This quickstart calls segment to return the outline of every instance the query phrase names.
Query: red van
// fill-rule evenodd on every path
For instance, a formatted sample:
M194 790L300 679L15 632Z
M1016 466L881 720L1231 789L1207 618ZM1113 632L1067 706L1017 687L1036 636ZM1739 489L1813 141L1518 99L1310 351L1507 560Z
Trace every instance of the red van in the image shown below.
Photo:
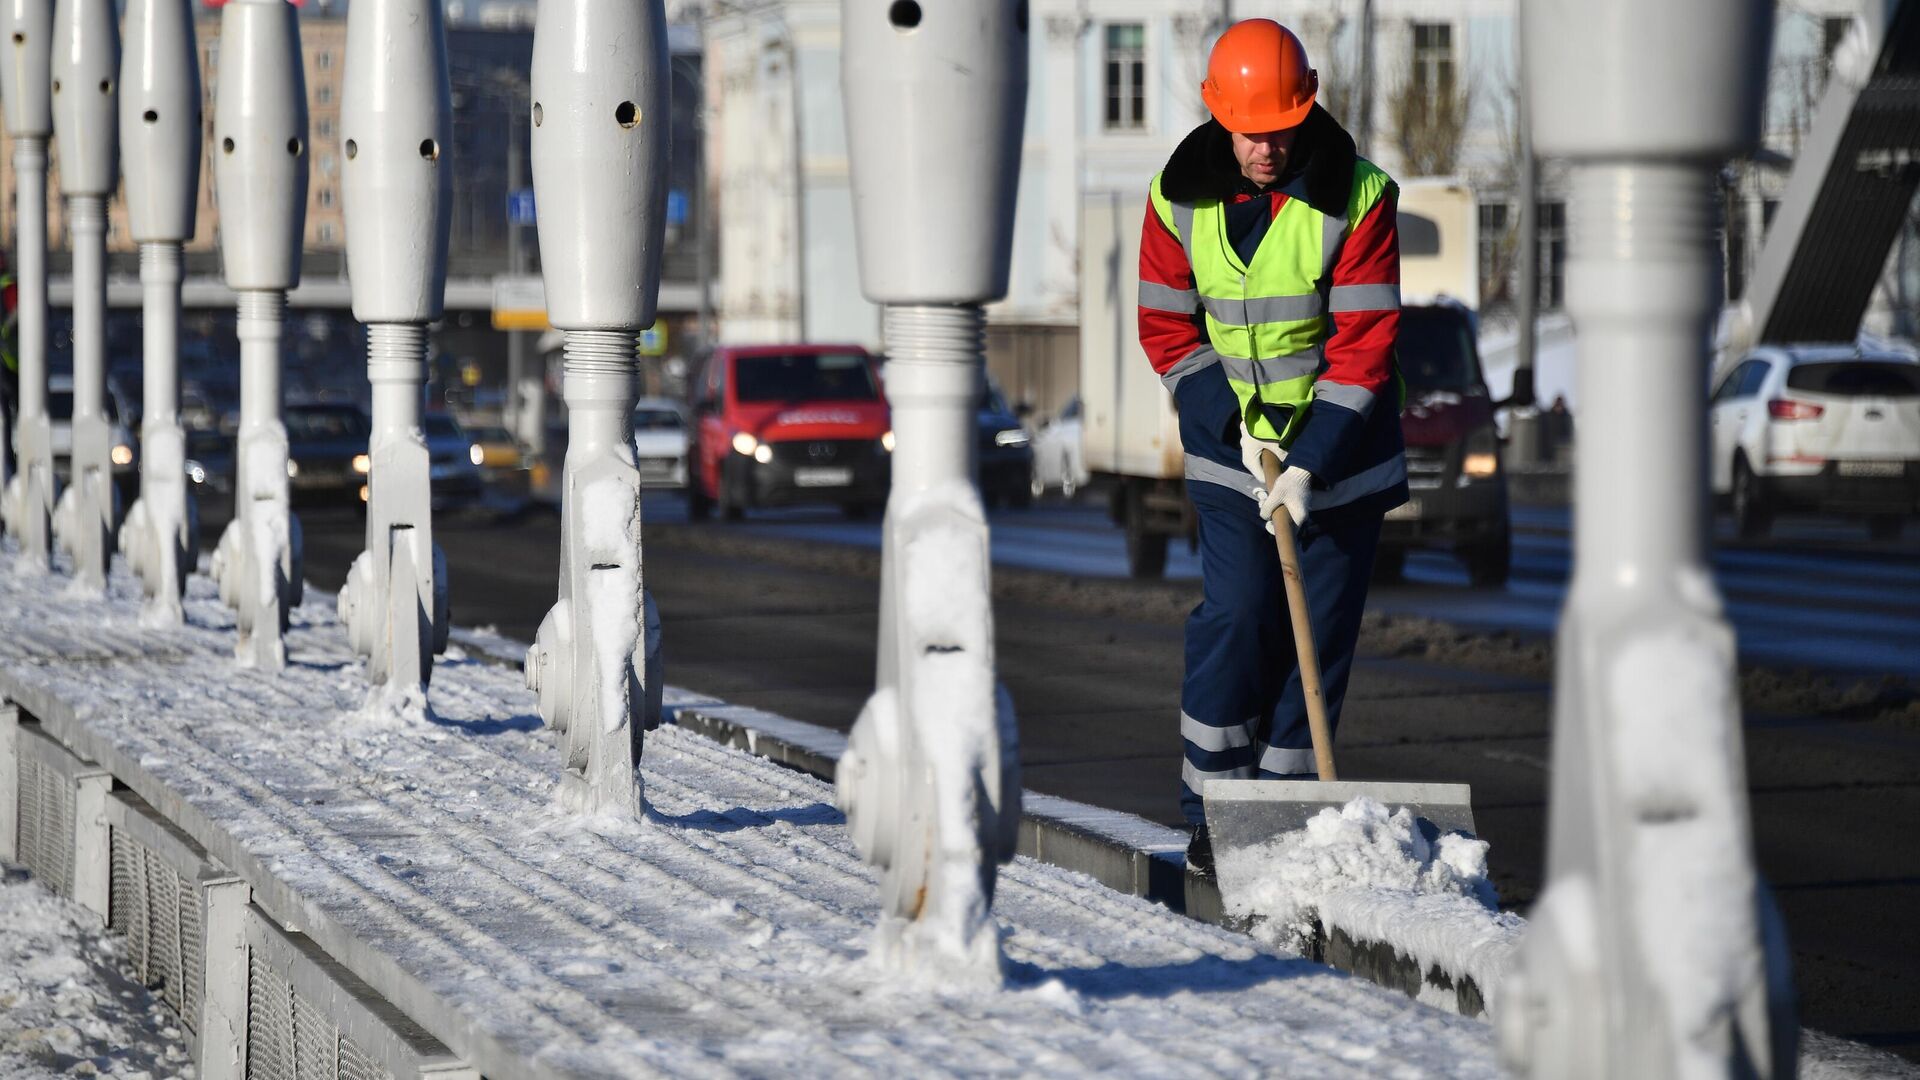
M857 345L720 346L710 354L691 387L691 404L694 417L688 497L691 517L701 520L717 507L723 517L735 520L749 507L823 503L839 505L852 517L882 506L888 493L893 442L889 409L881 389L877 358Z

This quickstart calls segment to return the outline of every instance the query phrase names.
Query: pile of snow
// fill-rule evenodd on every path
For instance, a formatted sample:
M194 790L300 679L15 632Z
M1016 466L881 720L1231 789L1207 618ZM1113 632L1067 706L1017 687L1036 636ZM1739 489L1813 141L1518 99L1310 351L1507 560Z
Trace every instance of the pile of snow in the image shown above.
M1375 893L1385 902L1404 906L1417 896L1451 898L1490 916L1497 913L1497 895L1487 875L1487 842L1453 832L1429 842L1406 807L1392 812L1375 800L1361 795L1339 808L1328 807L1307 822L1306 827L1280 835L1268 843L1218 853L1218 875L1223 882L1245 883L1222 893L1228 916L1251 923L1254 936L1276 946L1300 950L1315 938L1331 897L1359 889ZM1378 920L1378 904L1362 900L1342 901L1342 912ZM1394 940L1369 934L1371 940Z
M126 968L121 941L107 937L92 915L50 893L13 866L0 868L0 999L0 1077L21 1078L85 1075L130 1078L194 1076L184 1029L171 1012L136 981Z

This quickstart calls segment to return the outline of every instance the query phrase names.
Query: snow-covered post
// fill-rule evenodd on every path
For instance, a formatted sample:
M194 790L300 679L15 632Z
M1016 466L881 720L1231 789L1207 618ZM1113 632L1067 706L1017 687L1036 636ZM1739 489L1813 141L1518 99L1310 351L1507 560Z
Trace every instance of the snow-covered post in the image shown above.
M642 577L641 488L632 445L632 412L637 394L637 334L655 319L665 216L669 56L663 0L539 0L531 70L532 110L531 158L548 318L565 336L563 360L569 431L562 481L562 546L558 601L543 620L525 663L526 683L537 692L541 716L562 735L564 800L576 811L634 815L642 806L638 765L643 732L658 722L661 687L657 663L657 631Z
M113 0L58 0L53 21L54 48L51 63L54 129L60 155L61 190L66 199L73 272L72 332L73 354L73 393L69 482L56 507L53 525L56 543L72 557L79 580L90 589L103 592L119 514L111 454L113 447L112 427L105 413L106 379L105 336L106 297L105 256L107 201L117 185L116 89L119 64L118 28Z
M139 246L143 304L143 392L140 495L128 512L120 547L141 580L148 597L147 618L161 625L181 623L184 586L198 559L198 519L185 474L185 434L179 419L179 324L183 245L194 233L201 146L201 96L190 0L129 0L125 17L129 47L121 58L119 123L130 231Z
M298 283L308 177L307 114L295 7L283 0L228 0L221 12L222 69L215 100L215 181L222 215L221 250L226 284L237 293L237 331L241 348L241 416L235 456L235 513L216 550L212 566L222 599L235 609L240 639L236 654L246 663L276 670L284 664L283 632L290 607L299 604L302 588L299 525L290 508L288 492L288 442L282 416L280 341L288 291Z
M862 854L883 871L879 951L889 964L989 981L1000 978L999 937L990 911L998 865L1014 855L1019 817L1017 733L1010 702L995 680L987 530L975 479L975 409L983 389L984 303L1006 294L1027 74L1027 4L1013 0L944 5L878 0L844 0L842 70L863 292L884 307L888 392L897 440L884 536L877 689L856 723L836 777L840 801Z
M0 0L0 46L0 80L7 128L12 137L16 203L14 272L17 285L16 321L19 395L13 437L17 456L0 505L8 530L17 538L26 564L45 568L49 563L52 515L58 487L53 467L50 419L47 410L47 149L52 130L51 70L53 0Z
M1658 0L1536 0L1521 8L1535 143L1543 155L1570 161L1573 181L1567 305L1578 331L1580 398L1590 420L1577 446L1574 578L1558 637L1548 884L1534 910L1518 963L1496 999L1507 1061L1538 1077L1792 1076L1795 1065L1782 936L1753 864L1732 638L1706 559L1705 392L1710 328L1719 302L1713 190L1714 171L1755 144L1773 8L1759 0L1708 0L1677 6Z
M444 649L448 627L444 559L433 540L428 453L420 428L429 323L442 313L449 228L450 177L443 154L450 140L450 95L440 0L360 0L349 10L343 100L344 206L348 265L354 316L367 325L369 378L373 387L365 550L355 559L337 604L355 650L369 658L368 676L394 700L421 699L431 675L432 655Z

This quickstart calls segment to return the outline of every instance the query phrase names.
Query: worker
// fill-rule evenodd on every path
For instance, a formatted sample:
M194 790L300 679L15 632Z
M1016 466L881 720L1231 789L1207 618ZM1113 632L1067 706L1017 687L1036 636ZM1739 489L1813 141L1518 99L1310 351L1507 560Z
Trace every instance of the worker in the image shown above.
M1408 498L1400 415L1402 389L1393 358L1400 314L1396 186L1381 169L1358 155L1353 139L1315 99L1319 80L1298 37L1275 21L1253 18L1228 27L1212 49L1201 95L1213 117L1185 137L1151 185L1140 250L1138 318L1141 344L1176 403L1188 494L1197 514L1204 597L1187 621L1181 707L1181 809L1193 828L1187 859L1191 872L1212 874L1212 850L1204 820L1203 783L1218 778L1312 778L1315 762L1272 528L1294 527L1331 723L1337 724L1350 673L1383 516ZM1283 468L1269 491L1260 453L1273 453Z

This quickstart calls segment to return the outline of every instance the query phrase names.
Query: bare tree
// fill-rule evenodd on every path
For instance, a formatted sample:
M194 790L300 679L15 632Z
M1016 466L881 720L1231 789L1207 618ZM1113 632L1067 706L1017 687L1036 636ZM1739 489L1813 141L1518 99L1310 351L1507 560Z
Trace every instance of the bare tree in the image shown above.
M1389 115L1404 171L1408 176L1442 176L1454 174L1458 169L1460 154L1470 115L1471 95L1468 89L1443 86L1431 90L1418 79L1406 78L1395 85L1388 98Z

